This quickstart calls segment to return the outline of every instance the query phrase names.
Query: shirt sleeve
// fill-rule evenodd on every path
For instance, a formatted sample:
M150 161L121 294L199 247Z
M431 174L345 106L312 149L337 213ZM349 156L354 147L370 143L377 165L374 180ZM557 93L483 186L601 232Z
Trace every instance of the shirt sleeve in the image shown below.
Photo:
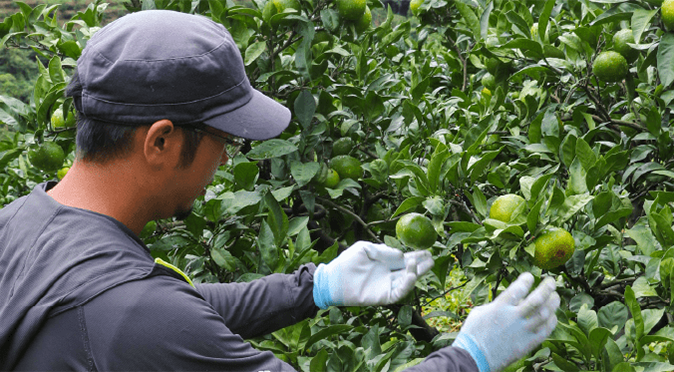
M449 346L436 351L430 354L424 361L417 365L404 370L404 372L416 372L439 371L466 372L479 372L478 366L469 353L461 348Z
M122 284L103 293L82 307L83 324L87 337L92 362L97 370L124 371L137 370L182 370L187 371L208 370L231 371L295 371L291 366L275 357L272 352L256 350L239 335L230 330L222 317L190 285L169 276L156 276L148 279Z
M232 332L241 335L244 339L267 334L316 315L318 308L313 301L313 274L316 268L314 264L308 264L302 266L292 274L274 274L246 283L231 283L197 284L196 289L224 320L226 324Z

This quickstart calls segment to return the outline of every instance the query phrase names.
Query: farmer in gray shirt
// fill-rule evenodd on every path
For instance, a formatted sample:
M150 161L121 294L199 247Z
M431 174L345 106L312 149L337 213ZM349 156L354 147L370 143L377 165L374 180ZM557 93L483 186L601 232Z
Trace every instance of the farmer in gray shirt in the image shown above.
M403 253L385 245L357 242L327 265L305 264L292 274L274 274L249 283L195 284L177 268L153 257L138 236L147 221L171 217L184 218L190 214L193 202L213 180L214 171L239 149L238 137L261 141L279 135L290 122L290 111L250 87L237 46L224 27L204 17L167 11L144 11L123 17L96 32L84 50L67 91L78 112L77 159L63 181L39 184L31 193L0 210L0 370L165 370L292 371L291 367L267 351L256 350L243 339L265 334L314 316L320 307L392 304L401 299L434 264L428 252ZM492 303L472 310L453 346L436 351L409 371L498 371L536 347L555 328L559 300L549 279L529 294L534 277L525 273Z

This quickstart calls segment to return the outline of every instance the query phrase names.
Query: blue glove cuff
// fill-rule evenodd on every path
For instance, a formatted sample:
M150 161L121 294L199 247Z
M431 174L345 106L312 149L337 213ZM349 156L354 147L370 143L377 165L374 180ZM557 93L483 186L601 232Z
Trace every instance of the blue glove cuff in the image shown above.
M332 300L330 294L327 273L325 272L326 264L320 264L317 268L314 273L313 284L314 282L313 291L313 295L315 304L321 309L326 309L332 304Z
M467 351L472 357L475 361L477 365L480 372L491 372L489 365L484 354L475 341L472 337L461 332L459 334L451 346L461 348Z

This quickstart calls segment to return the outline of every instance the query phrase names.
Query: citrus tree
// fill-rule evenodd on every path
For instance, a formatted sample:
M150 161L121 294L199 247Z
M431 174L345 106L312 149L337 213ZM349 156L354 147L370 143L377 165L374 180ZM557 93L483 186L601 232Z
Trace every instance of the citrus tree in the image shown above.
M293 121L278 139L246 143L243 152L219 170L213 183L185 221L152 221L141 235L154 254L180 267L197 282L249 281L273 273L289 273L305 262L328 262L357 240L379 241L402 250L429 249L436 265L405 300L392 306L332 308L314 318L251 341L257 349L270 350L302 371L396 371L417 363L434 350L450 344L470 307L487 302L523 272L555 277L562 301L557 329L541 346L509 368L513 371L674 371L674 329L669 325L674 289L674 184L674 152L670 114L674 68L674 2L651 0L527 0L520 2L500 0L414 0L409 4L413 17L399 17L379 2L356 0L255 0L248 2L145 0L126 3L129 12L156 8L201 14L227 26L239 48L253 86L292 109ZM67 21L56 19L56 5L16 3L17 12L0 23L0 44L7 48L31 48L42 57L36 62L39 74L30 103L0 95L0 162L3 205L29 192L38 182L63 176L74 157L73 103L62 96L70 74L88 39L101 27L107 5L99 0Z

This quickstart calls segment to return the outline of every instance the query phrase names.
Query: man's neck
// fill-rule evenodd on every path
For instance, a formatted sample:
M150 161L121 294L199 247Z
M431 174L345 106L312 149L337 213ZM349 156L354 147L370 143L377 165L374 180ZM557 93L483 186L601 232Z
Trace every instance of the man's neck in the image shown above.
M48 195L62 205L88 210L115 218L138 235L146 223L150 220L152 216L144 216L143 211L148 209L143 208L143 195L139 193L135 183L126 175L112 168L95 164L76 161L63 179L56 185L47 191Z

